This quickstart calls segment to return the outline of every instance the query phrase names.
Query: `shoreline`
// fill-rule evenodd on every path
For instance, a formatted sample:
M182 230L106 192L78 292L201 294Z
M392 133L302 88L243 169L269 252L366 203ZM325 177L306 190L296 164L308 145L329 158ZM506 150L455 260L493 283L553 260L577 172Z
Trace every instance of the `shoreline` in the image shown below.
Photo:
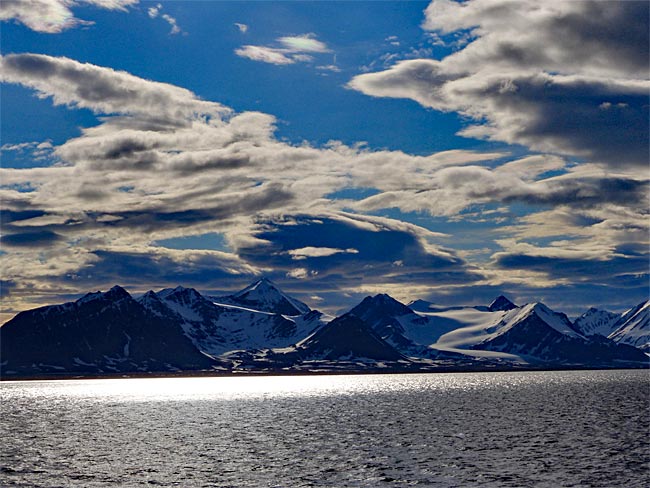
M617 368L592 366L569 366L519 367L515 368L497 367L488 369L484 368L446 368L416 369L412 370L400 369L338 370L305 370L241 371L197 371L155 372L145 373L141 372L106 374L45 374L12 377L0 376L0 383L7 382L40 381L90 380L109 379L143 379L166 378L222 378L276 376L330 376L392 374L398 375L405 374L436 374L459 373L493 373L516 372L568 371L643 370L650 370L650 363L642 366L634 367L629 366Z

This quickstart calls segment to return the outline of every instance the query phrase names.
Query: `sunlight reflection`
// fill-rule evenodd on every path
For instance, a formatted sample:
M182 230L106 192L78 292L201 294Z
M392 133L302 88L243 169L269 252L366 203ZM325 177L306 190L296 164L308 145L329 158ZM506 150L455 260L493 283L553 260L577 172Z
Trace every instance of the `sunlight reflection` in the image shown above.
M81 400L120 402L235 400L320 396L343 396L357 394L379 394L403 391L436 390L441 392L460 389L469 390L492 388L506 389L544 381L554 381L549 376L570 374L580 376L580 372L551 372L541 373L487 373L375 375L262 376L230 377L206 377L123 379L67 380L23 382L4 382L0 384L0 396L4 402L18 396L76 401ZM23 387L29 382L30 389Z

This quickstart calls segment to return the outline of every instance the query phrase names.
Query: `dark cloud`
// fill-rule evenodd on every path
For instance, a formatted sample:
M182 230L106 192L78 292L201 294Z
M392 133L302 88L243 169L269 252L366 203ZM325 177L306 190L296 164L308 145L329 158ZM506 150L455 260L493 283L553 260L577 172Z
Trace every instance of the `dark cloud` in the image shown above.
M503 202L522 202L533 205L549 205L553 206L564 205L576 208L585 208L596 207L608 204L614 204L626 206L636 206L645 199L650 188L649 181L640 181L627 178L576 178L558 179L550 181L544 191L533 191L502 197ZM582 225L590 225L597 222L592 219L582 219Z
M648 97L650 91L648 46L650 6L647 2L612 2L590 1L553 2L490 0L472 0L465 2L434 0L426 11L425 28L448 34L472 32L468 45L439 61L424 59L404 61L383 72L358 75L349 83L350 87L372 96L410 98L425 106L444 111L455 111L480 123L461 131L462 135L525 145L536 151L561 153L615 166L647 166L649 150Z
M497 266L502 268L543 272L553 279L568 279L575 282L588 281L594 284L611 285L622 276L627 276L626 281L635 282L634 286L640 286L643 281L642 277L647 275L650 254L645 253L621 254L622 248L611 256L603 256L602 259L592 258L559 257L512 252L496 253L495 262ZM639 278L632 279L632 275ZM618 281L617 286L622 282Z
M10 297L12 293L12 290L16 288L17 284L15 281L10 280L6 280L2 279L4 280L0 280L0 299L4 299Z
M238 248L238 253L243 259L258 267L274 269L276 273L285 273L290 277L302 280L313 288L330 290L376 283L403 284L408 287L425 285L438 286L460 282L471 283L481 279L480 274L465 262L451 252L426 247L421 238L411 230L378 226L372 228L350 220L340 220L335 218L302 216L287 222L266 222L263 229L254 236L269 243L264 245L257 244Z
M493 128L486 132L487 137L514 143L520 143L541 151L551 151L581 156L588 159L618 165L634 164L647 165L649 149L649 135L648 86L626 86L629 84L589 79L565 79L543 75L521 76L498 77L488 80L476 80L475 84L464 84L458 87L450 86L453 96L459 100L490 102L483 113ZM469 128L467 134L472 135L473 129Z
M234 270L231 263L218 255L207 253L193 253L191 259L183 259L182 254L156 254L152 252L122 252L99 250L92 252L98 259L74 272L58 277L51 277L50 281L64 284L73 284L81 289L105 288L117 283L123 286L139 289L160 288L179 285L194 287L201 289L220 288L225 283L231 283L233 279L249 281L255 278L252 273L243 277L241 273Z

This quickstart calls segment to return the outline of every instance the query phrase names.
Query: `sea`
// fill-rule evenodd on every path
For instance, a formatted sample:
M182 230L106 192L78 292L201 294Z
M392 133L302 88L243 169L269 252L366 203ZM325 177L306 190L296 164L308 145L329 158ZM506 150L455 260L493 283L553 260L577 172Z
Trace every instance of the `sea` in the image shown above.
M5 487L274 487L604 487L650 487L650 372L635 370L536 372L225 377L77 380L0 382L0 486Z

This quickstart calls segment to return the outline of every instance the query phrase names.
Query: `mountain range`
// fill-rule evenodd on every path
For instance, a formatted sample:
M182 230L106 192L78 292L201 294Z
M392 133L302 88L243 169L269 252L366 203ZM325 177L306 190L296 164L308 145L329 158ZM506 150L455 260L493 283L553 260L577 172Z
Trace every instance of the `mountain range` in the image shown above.
M385 294L368 297L341 317L328 316L289 296L265 278L234 294L220 297L204 296L195 289L179 286L134 297L118 285L105 292L89 293L76 301L24 311L0 327L0 378L50 377L145 374L349 371L434 371L555 368L586 368L649 367L650 346L650 301L646 301L621 314L591 309L573 321L539 302L518 306L502 295L490 304L470 307L442 307L419 299L406 305Z

